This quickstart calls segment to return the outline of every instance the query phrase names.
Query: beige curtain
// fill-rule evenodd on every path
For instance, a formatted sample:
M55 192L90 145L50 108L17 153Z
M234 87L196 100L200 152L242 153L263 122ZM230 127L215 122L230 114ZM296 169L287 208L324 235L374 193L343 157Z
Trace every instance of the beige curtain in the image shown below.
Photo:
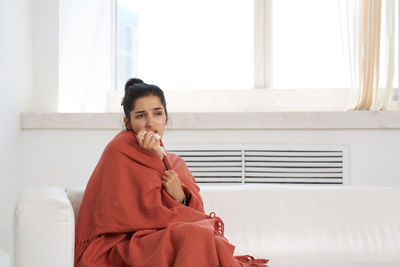
M340 4L343 46L349 74L351 78L351 99L349 99L348 110L386 110L395 109L396 106L393 99L394 57L395 9L395 0L342 0Z

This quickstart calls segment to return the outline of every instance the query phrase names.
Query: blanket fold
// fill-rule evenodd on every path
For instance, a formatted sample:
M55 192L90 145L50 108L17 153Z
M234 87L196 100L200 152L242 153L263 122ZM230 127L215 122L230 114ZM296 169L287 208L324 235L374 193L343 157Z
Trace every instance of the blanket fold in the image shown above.
M241 256L233 256L234 247L224 236L224 227L223 222L215 213L205 214L202 199L199 193L200 189L195 183L195 179L180 156L167 152L162 161L158 156L148 152L140 147L134 132L123 130L107 145L87 185L77 217L75 239L75 267L122 266L178 266L223 266L263 266L269 260L256 260L249 255ZM179 176L185 195L188 200L187 206L183 205L172 198L162 186L162 173L168 169L173 169Z

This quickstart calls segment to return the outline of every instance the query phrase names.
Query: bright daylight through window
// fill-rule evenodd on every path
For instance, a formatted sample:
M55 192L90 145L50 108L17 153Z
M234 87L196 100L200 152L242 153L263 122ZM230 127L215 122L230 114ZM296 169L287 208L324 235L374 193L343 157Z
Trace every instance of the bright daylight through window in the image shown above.
M198 89L253 89L253 56L253 1L243 0L204 0L200 1L184 0L148 0L144 1L132 0L118 0L116 8L116 76L116 86L118 90L122 89L125 82L129 77L139 77L144 80L158 85L166 90L173 89L183 90Z
M360 37L354 29L359 29L359 25L354 24L349 6L360 2L348 0L233 0L205 0L201 1L185 0L150 0L146 1L130 0L116 0L115 86L120 92L129 77L137 77L158 85L165 90L187 90L252 89L256 88L289 89L302 89L306 90L321 89L344 90L356 87L353 76L357 62L362 62L353 59L361 49L355 50L361 41L349 42L349 38ZM393 88L398 88L398 2L395 9L382 0L379 67L379 88L387 88L393 72ZM394 51L387 48L390 40L394 40ZM392 62L388 72L387 61L391 58ZM389 17L394 15L395 21Z
M345 88L349 87L349 79L345 71L342 50L338 2L330 0L279 0L272 3L272 23L273 27L272 42L273 60L272 67L272 83L274 88Z

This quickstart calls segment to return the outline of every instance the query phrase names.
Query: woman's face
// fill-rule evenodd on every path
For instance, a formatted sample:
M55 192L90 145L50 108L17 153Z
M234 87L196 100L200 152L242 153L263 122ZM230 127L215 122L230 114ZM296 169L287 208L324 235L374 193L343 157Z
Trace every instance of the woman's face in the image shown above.
M163 136L164 130L167 123L167 117L163 106L158 96L150 95L136 99L134 105L134 109L130 113L130 128L136 133L143 129L156 132L161 137ZM127 118L125 118L125 124L127 124Z

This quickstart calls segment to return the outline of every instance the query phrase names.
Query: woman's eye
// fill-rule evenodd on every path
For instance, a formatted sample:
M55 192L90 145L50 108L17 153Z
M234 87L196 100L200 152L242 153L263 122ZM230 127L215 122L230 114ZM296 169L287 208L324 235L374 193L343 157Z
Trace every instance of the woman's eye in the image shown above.
M143 116L143 114L139 114L141 115L137 115L136 118L142 118Z
M163 112L157 112L156 115L158 115L158 116L163 114L161 113Z

